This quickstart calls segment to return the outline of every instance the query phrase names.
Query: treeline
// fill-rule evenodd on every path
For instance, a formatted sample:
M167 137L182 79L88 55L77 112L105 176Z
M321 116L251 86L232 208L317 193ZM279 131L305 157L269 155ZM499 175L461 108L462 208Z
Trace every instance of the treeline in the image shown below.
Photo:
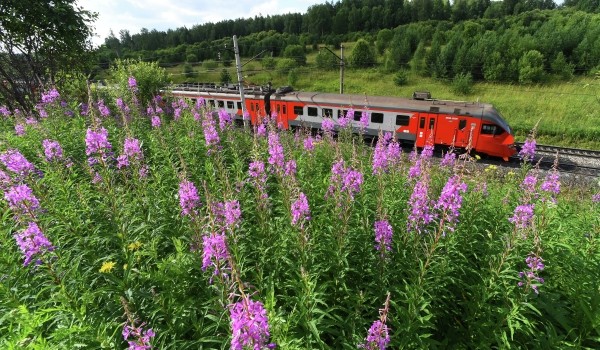
M223 21L163 32L154 30L132 35L126 31L120 31L120 38L111 35L98 51L99 68L106 68L117 58L132 58L159 62L163 64L197 63L209 60L221 61L227 67L233 60L231 36L238 35L241 55L249 58L267 50L272 57L295 58L301 65L305 58L286 55L286 47L316 48L320 43L338 47L341 42L364 40L373 45L365 58L351 62L359 66L380 66L390 72L411 68L420 74L443 78L452 78L458 75L467 75L476 80L519 82L542 82L549 73L568 80L573 74L584 74L600 67L600 18L598 14L575 10L579 8L600 12L600 4L593 9L593 1L569 1L569 8L556 8L552 0L507 0L500 2L485 0L457 0L451 5L443 0L415 0L410 2L385 0L345 0L334 4L328 3L311 6L305 14L292 14Z

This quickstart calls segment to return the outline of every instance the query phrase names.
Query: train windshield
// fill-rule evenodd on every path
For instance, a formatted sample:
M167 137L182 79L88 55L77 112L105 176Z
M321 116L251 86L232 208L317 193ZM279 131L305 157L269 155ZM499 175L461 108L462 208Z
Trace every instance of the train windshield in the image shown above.
M502 116L493 108L492 109L488 111L489 112L485 114L484 119L485 119L492 122L501 128L508 133L512 135L513 133L511 128Z

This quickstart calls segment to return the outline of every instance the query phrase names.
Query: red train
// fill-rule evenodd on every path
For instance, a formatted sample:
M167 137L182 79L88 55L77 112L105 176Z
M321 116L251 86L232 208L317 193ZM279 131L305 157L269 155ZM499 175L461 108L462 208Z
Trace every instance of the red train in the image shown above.
M463 102L432 99L429 93L414 93L412 99L406 98L294 91L288 87L273 90L269 87L244 88L245 106L254 125L259 122L261 117L276 112L278 122L286 128L302 126L320 128L324 117L329 117L335 120L341 115L345 115L350 108L354 110L353 128L358 129L358 122L364 110L370 114L369 126L364 131L365 135L377 136L380 130L394 132L399 142L422 147L431 139L436 146L453 146L457 148L466 148L470 140L472 149L476 152L502 158L506 160L516 153L512 131L508 124L492 105L478 102ZM174 97L181 97L195 100L201 97L210 105L217 109L224 109L240 120L242 115L242 103L237 86L222 87L211 84L183 84L175 87L171 92Z

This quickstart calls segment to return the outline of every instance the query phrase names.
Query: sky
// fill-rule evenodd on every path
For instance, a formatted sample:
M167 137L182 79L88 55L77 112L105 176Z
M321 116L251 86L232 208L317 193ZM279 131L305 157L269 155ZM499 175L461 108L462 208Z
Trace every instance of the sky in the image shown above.
M291 13L305 13L310 6L319 3L324 3L325 0L232 0L229 1L212 0L77 0L77 5L88 11L96 12L99 16L93 25L97 36L92 39L95 46L101 45L109 34L111 29L118 39L120 30L127 29L132 34L139 33L142 28L164 31L185 26L189 28L195 25L210 22L215 23L224 20L253 17L257 15L262 16Z

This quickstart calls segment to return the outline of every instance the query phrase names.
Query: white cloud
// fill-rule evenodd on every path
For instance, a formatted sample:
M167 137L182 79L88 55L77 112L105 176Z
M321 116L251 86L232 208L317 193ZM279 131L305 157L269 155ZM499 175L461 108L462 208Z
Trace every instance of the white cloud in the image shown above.
M94 24L97 37L93 40L96 45L102 44L109 34L111 29L117 37L120 30L124 29L129 30L131 34L137 33L143 28L150 30L155 29L163 31L170 29L175 29L185 26L189 28L194 25L231 19L245 18L297 12L304 13L311 5L325 2L314 0L266 0L262 1L244 0L237 1L207 0L182 0L178 1L158 0L77 0L77 4L87 10L98 13L98 18Z

